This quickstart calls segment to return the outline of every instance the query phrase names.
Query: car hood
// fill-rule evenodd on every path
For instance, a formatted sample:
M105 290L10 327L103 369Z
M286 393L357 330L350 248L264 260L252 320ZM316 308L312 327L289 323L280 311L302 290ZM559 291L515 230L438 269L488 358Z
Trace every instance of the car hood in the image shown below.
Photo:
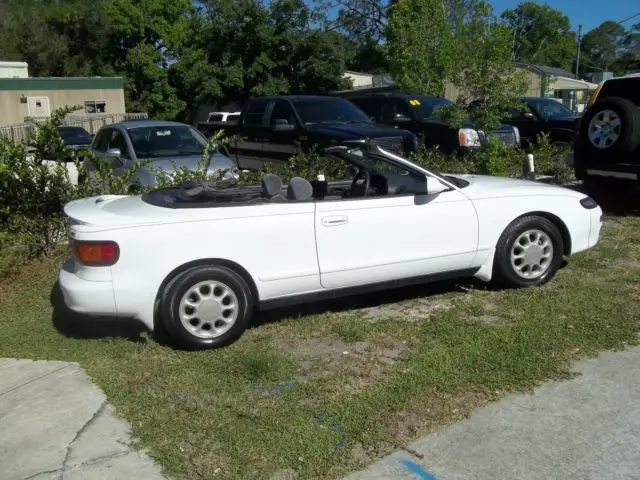
M346 138L370 138L410 136L410 132L394 128L386 127L373 124L361 123L363 124L321 124L313 125L308 127L310 132L319 133L334 136L342 136Z
M149 166L167 172L172 172L174 169L174 165L179 168L196 169L200 166L201 155L191 155L189 156L181 156L157 158L139 158L140 161L149 161ZM235 167L234 162L226 156L219 153L214 153L211 158L210 169L223 169Z
M468 183L467 186L462 187L462 192L473 200L487 198L504 197L527 196L536 196L545 195L570 197L580 199L585 197L584 194L568 188L535 181L511 178L482 175L473 175L469 174L463 175L458 174L448 175L444 177L452 177L460 179Z

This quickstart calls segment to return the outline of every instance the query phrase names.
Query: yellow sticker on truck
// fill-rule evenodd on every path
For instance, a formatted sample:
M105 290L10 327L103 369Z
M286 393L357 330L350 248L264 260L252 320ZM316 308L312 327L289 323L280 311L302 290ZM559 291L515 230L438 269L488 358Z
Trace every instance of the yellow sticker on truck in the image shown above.
M420 101L416 99L413 99L409 100L409 103L413 106L418 106L420 105Z

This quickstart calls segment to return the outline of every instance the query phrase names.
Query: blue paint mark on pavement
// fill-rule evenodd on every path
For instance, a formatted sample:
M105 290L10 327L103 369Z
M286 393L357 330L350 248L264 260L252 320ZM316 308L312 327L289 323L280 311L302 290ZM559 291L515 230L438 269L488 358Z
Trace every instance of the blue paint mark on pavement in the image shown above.
M437 478L433 476L424 470L418 465L408 460L404 460L403 463L405 467L413 473L418 476L424 480L437 480Z

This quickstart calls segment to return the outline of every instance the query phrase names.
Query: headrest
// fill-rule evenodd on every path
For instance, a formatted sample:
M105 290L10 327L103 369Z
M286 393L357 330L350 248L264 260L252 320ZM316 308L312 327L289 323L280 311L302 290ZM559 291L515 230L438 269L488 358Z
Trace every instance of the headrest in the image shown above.
M313 196L313 188L310 182L303 178L299 177L293 177L288 184L287 194L287 198L291 200L302 201L310 200Z
M279 193L282 187L282 183L281 178L274 174L265 174L262 179L262 191L263 195L269 198L273 197Z

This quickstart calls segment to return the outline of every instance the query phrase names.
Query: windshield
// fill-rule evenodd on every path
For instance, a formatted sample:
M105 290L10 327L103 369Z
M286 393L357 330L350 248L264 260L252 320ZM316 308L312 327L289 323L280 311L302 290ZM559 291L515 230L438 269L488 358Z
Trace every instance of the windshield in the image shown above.
M573 112L566 107L561 103L552 99L544 99L533 99L528 101L543 119L564 118L573 118L574 116Z
M441 107L454 106L453 102L445 98L434 96L416 96L408 99L408 103L416 119L428 119L438 115L437 110Z
M206 139L195 129L189 126L162 125L164 126L153 126L135 127L128 130L129 135L137 158L156 158L195 155L201 155L207 143Z
M348 100L335 98L323 98L319 99L300 99L293 102L303 122L308 125L322 123L372 123L368 116Z
M92 139L91 135L84 129L80 127L59 127L58 132L66 144L90 144Z

